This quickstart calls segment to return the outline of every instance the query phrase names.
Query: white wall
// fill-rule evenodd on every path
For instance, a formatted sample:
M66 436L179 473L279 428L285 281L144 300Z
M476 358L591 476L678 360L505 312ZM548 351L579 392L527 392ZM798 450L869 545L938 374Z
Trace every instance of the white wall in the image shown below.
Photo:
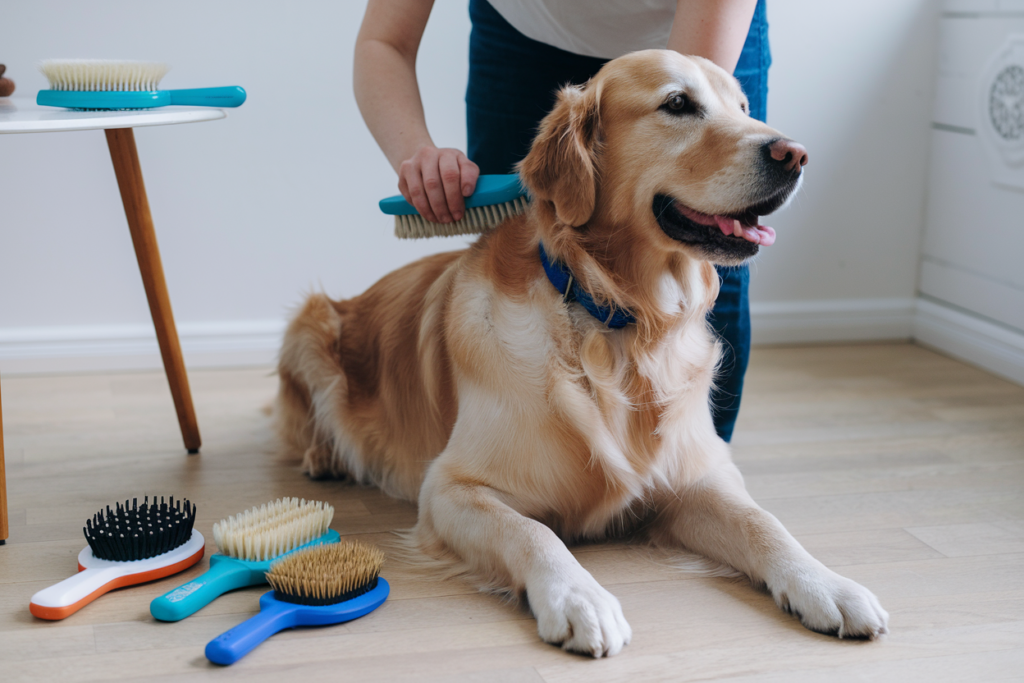
M756 298L763 301L825 299L912 297L915 291L915 268L923 217L935 44L935 7L929 0L860 0L852 2L769 0L770 37L774 60L769 79L769 123L807 146L810 156L804 188L791 209L776 219L780 248L767 249L758 268Z
M459 247L465 239L399 242L375 204L380 197L394 193L394 175L361 121L351 91L351 53L364 2L175 1L171 2L21 0L4 5L1 57L23 97L46 85L35 64L49 57L137 58L167 61L174 66L162 85L167 88L238 84L248 89L249 101L223 121L135 131L174 308L189 363L264 362L272 358L281 322L303 292L318 287L337 297L355 294L386 272L423 254ZM809 147L811 159L804 191L787 212L771 219L781 237L754 265L755 335L766 341L908 335L923 207L935 12L929 0L863 0L856 3L768 0L774 63L770 78L769 122ZM0 372L151 366L159 364L142 289L102 132L0 136ZM437 1L421 48L419 69L430 129L439 145L463 146L468 20L465 1Z
M923 226L938 5L928 0L860 0L856 2L825 2L810 0L767 0L773 63L770 73L768 123L807 146L810 159L802 191L786 211L768 219L780 233L776 245L764 251L752 268L752 309L754 342L835 341L911 337L919 247Z

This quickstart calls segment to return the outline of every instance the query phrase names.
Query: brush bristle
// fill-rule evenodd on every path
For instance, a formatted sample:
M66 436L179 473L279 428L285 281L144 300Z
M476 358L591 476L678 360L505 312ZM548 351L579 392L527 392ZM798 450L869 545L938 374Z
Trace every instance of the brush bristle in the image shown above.
M378 547L358 541L347 541L336 544L323 545L294 553L273 564L266 576L268 583L275 589L277 598L286 602L310 605L330 605L354 598L371 590L375 587L386 556Z
M262 561L275 558L326 533L333 518L334 507L321 501L307 501L296 498L284 498L251 509L216 523L213 528L215 543L222 554L249 561Z
M462 219L448 224L432 222L417 214L395 216L395 233L397 237L405 239L444 236L454 236L468 234L481 234L489 231L510 217L524 213L528 205L527 197L521 196L509 202L467 209Z
M48 80L52 90L73 91L148 91L157 90L159 83L169 70L169 66L161 63L130 61L83 59L65 59L61 60L44 60L39 67Z
M134 497L130 506L127 499L123 506L117 502L113 511L109 506L95 514L83 529L86 539L96 558L113 561L134 561L158 556L181 546L191 538L195 517L195 506L187 500L175 502L172 495L166 503L162 496L159 503L155 497L151 504L146 496L141 506Z

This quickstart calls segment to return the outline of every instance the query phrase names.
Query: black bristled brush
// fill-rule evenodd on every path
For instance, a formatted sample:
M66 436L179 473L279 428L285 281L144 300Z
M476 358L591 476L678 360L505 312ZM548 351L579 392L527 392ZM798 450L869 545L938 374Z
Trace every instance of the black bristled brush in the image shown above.
M103 594L117 588L159 579L182 571L198 562L205 553L205 539L194 527L196 507L189 501L154 497L151 504L147 495L140 506L136 498L107 508L96 513L83 529L88 546L81 551L78 558L79 573L55 585L37 592L31 599L30 612L41 619L56 620L66 618Z

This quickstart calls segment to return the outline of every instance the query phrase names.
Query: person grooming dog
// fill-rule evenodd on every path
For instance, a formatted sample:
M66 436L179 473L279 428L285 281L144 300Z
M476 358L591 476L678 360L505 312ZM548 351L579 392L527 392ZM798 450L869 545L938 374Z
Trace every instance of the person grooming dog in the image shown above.
M665 0L641 3L621 0L469 0L471 26L467 104L468 156L457 149L435 147L427 129L415 71L418 47L433 5L432 0L370 0L357 40L355 52L355 93L363 118L399 177L399 191L427 220L445 223L462 218L465 198L473 192L478 175L513 173L515 164L525 157L542 118L552 109L560 86L587 82L608 60L630 52L651 48L665 48L708 59L737 77L749 101L751 118L766 121L767 71L771 62L764 0ZM722 340L724 353L712 398L716 431L727 443L731 438L739 409L750 345L749 268L744 265L717 268L722 286L708 320Z

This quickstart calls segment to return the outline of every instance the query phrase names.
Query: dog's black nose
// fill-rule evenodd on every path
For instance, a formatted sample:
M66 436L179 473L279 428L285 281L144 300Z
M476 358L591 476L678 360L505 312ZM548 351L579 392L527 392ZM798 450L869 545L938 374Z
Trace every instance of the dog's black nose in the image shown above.
M808 163L808 154L806 149L800 144L792 140L780 138L766 143L763 148L764 159L768 166L778 171L784 171L794 175L799 173L803 166Z

